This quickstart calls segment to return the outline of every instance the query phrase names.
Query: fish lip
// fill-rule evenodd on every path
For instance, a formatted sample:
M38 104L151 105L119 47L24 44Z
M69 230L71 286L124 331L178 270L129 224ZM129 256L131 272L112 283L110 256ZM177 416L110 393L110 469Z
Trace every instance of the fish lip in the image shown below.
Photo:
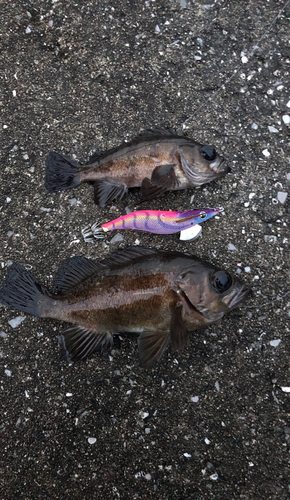
M246 285L242 284L238 290L239 291L234 290L231 294L227 295L223 298L223 302L226 304L229 309L232 309L239 306L240 303L252 292L251 288L246 287Z
M228 166L224 166L226 160L222 157L220 157L220 160L218 166L211 167L211 170L217 174L221 175L219 176L225 175L230 172L231 172L231 168Z

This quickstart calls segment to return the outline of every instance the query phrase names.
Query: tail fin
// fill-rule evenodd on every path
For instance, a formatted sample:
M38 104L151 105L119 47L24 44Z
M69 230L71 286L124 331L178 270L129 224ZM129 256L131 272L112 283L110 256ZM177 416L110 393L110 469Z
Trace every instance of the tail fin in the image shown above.
M46 159L46 173L45 186L48 191L58 191L63 190L77 186L80 184L79 174L79 170L80 166L77 162L55 152L51 151L48 155Z
M32 274L23 267L16 263L14 263L10 268L3 287L0 290L0 302L12 309L25 312L34 316L41 317L41 314L38 307L39 299L46 293L46 289L36 281Z

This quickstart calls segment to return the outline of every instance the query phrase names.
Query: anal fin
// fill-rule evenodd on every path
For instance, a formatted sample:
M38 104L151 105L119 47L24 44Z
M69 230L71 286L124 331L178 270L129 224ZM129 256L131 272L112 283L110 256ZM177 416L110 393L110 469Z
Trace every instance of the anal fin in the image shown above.
M94 330L89 330L77 325L71 325L64 331L60 337L64 350L67 361L69 362L86 359L92 353L97 351L101 353L105 350L112 341L112 335L107 332L98 332Z
M114 200L120 201L124 195L127 191L127 186L125 183L105 178L106 179L99 179L94 182L94 203L102 207Z
M141 333L138 340L139 352L139 356L140 366L144 368L149 368L158 361L162 356L168 344L170 339L170 335L168 331L164 331L158 330L156 331L146 330Z

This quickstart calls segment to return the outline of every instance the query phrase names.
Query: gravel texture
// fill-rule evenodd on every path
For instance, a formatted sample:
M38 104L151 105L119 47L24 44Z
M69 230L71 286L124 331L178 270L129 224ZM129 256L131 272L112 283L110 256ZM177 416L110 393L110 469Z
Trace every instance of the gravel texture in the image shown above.
M103 257L113 250L139 241L142 246L188 251L220 265L243 278L255 292L244 305L210 327L192 334L190 348L176 355L169 348L156 368L148 372L139 368L136 337L116 338L108 354L68 366L62 356L57 337L64 327L60 322L29 317L0 306L1 469L0 500L30 499L216 499L289 499L290 392L289 345L290 328L289 257L290 157L289 138L290 76L290 2L274 0L221 0L59 1L5 1L1 5L0 95L1 165L0 202L0 278L2 282L12 261L26 266L45 284L50 284L62 259L81 254L94 258ZM138 190L134 190L116 206L101 209L93 205L92 187L87 185L60 193L48 193L44 187L44 159L51 148L84 163L94 151L116 146L155 125L174 127L201 142L214 145L226 158L233 171L222 179L197 190L171 193L145 206L152 209L183 210L191 207L224 206L226 213L203 224L202 236L192 243L180 242L177 235L161 236L138 232L121 232L123 239L110 244L114 232L95 244L85 243L80 230L96 221L106 222L136 208Z

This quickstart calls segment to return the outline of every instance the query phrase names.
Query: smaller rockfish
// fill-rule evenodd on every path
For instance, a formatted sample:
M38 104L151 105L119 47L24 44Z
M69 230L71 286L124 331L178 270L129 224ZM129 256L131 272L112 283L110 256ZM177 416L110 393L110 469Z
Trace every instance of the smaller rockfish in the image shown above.
M45 185L47 190L52 192L72 188L84 183L94 184L94 203L102 207L110 203L114 200L119 201L130 188L141 187L140 202L149 201L161 196L168 191L181 190L199 186L217 179L229 172L230 168L226 166L223 158L216 152L215 148L209 145L202 145L187 137L177 135L175 131L159 128L155 130L146 131L136 138L129 142L107 151L94 154L87 164L83 165L56 152L51 151L46 158L46 176Z
M223 209L216 207L218 208L209 208L196 210L180 211L168 211L144 210L133 212L106 223L100 226L96 222L91 228L87 227L82 231L85 241L92 241L92 236L96 238L103 238L103 232L106 232L121 229L128 229L145 231L157 234L171 234L185 230L206 220L218 214Z

